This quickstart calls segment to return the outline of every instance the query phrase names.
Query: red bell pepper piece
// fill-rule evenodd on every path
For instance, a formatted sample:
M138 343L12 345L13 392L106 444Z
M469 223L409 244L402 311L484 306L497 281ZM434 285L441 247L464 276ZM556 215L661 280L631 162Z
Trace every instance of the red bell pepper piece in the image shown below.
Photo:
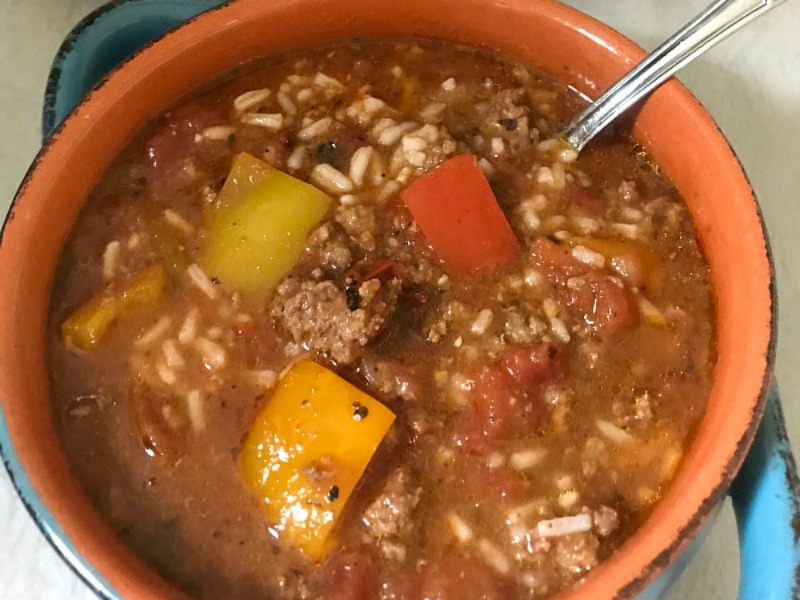
M513 262L520 253L519 244L488 183L474 156L465 154L451 158L434 170L420 177L401 193L401 198L412 214L433 249L446 265L451 274L458 277L484 274Z

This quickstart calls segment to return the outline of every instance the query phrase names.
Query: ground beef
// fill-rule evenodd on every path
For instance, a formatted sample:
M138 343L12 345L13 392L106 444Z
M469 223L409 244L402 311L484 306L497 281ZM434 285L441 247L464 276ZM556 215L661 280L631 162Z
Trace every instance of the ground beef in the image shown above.
M563 536L555 539L552 548L552 554L557 564L563 569L580 576L599 563L597 554L599 545L597 538L590 532Z
M361 370L369 388L374 390L381 396L387 398L400 398L406 401L416 400L420 395L423 384L415 374L414 369L408 367L396 360L384 359L365 358L361 365Z
M353 255L349 241L349 236L336 224L327 223L314 231L309 237L306 251L298 264L300 268L304 267L309 270L319 268L333 275L343 274L353 263Z
M271 308L271 314L279 326L287 332L292 340L287 347L287 354L296 355L304 351L316 351L325 353L340 364L351 364L358 358L361 349L382 330L395 308L398 292L397 286L392 282L383 284L378 281L379 289L374 293L371 301L353 303L352 290L342 289L331 281L301 281L290 277L280 285Z
M497 138L503 139L505 145L516 154L527 152L531 146L528 100L526 91L521 88L504 89L493 95L492 100L476 107L479 113L479 122L482 122L481 132L488 145L490 139Z
M354 206L339 206L335 213L334 218L344 229L360 246L366 250L374 250L376 246L375 236L376 230L376 221L374 208L367 206L358 205Z
M619 516L617 512L611 508L604 505L593 513L593 520L597 534L605 538L615 531L619 525Z
M406 549L402 539L409 535L413 527L412 514L419 502L422 488L414 488L409 471L401 468L394 471L389 477L380 494L366 509L363 516L363 522L367 525L370 535L377 540L384 555L388 560L403 561L406 555Z

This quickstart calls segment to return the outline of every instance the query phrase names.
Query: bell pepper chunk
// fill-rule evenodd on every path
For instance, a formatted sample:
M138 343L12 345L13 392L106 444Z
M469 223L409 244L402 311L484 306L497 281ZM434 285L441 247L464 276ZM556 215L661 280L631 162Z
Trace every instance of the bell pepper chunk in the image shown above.
M420 177L401 193L401 198L408 208L435 252L454 276L461 277L484 274L513 262L520 254L519 244L491 189L488 181L472 155L463 154L449 159L434 170Z
M658 291L663 283L664 269L661 259L655 251L644 243L633 240L623 240L603 238L573 237L567 243L572 246L583 246L604 256L610 268L636 287L641 287L649 291Z
M243 445L239 459L240 474L245 482L258 496L274 529L283 541L298 548L314 561L320 560L336 544L332 533L350 496L395 418L390 410L331 371L311 361L305 360L295 364L279 382L275 392L257 417Z
M62 336L78 348L85 351L93 350L99 343L113 323L120 317L137 309L157 304L163 296L167 281L166 273L162 265L154 265L146 269L121 288L108 288L92 297L77 308L62 324Z
M247 153L241 153L235 157L232 168L214 207L207 212L205 222L205 236L201 244L201 263L209 276L217 279L229 290L262 297L271 292L294 266L304 250L306 239L311 231L321 220L330 206L331 200L324 192L279 170Z

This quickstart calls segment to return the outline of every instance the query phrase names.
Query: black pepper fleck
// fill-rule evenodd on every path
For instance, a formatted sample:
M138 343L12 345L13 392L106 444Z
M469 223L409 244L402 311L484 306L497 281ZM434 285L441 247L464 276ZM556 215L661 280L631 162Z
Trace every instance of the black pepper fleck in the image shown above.
M509 118L499 119L498 124L500 125L508 131L515 131L518 126L517 120Z
M360 307L361 303L361 297L357 288L354 282L348 284L345 290L346 302L347 306L350 311L355 311Z
M353 415L353 419L357 421L363 420L367 417L369 413L369 409L365 406L358 402L353 402L352 405L354 409Z
M335 162L339 156L339 146L334 142L328 142L318 145L315 152L317 160L321 163L327 163L329 164Z
M337 485L333 485L330 489L326 497L329 502L332 502L338 499L340 491L338 486Z
M558 351L556 347L550 344L547 348L547 354L548 358L553 358L557 355Z

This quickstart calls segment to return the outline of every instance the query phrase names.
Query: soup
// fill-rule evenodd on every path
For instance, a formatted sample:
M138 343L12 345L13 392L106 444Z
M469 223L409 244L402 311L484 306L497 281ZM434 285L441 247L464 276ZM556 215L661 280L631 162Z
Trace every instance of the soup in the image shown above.
M348 598L416 599L545 598L574 583L614 552L646 519L668 486L703 412L715 356L709 273L685 207L668 180L629 138L608 135L580 154L556 138L560 127L584 103L577 94L546 74L487 52L424 40L353 40L285 55L245 67L160 116L129 144L90 197L64 251L52 294L49 350L53 402L74 473L117 533L163 576L197 598L255 599Z

